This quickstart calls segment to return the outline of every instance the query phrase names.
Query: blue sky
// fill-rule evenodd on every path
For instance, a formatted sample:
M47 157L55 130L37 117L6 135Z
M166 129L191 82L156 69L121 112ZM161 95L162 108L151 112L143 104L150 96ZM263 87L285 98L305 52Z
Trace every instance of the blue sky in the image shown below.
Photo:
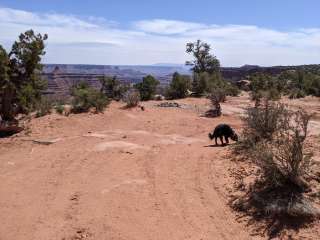
M32 28L36 31L48 33L47 54L43 61L53 63L122 64L151 64L163 62L176 63L183 63L188 57L184 52L186 42L200 38L210 43L214 52L225 66L237 66L245 64L276 65L320 63L320 1L316 0L223 0L218 1L210 0L197 1L163 0L159 1L151 0L130 0L86 1L82 0L74 1L61 0L49 1L30 0L26 1L10 0L0 0L0 43L8 48L20 32Z

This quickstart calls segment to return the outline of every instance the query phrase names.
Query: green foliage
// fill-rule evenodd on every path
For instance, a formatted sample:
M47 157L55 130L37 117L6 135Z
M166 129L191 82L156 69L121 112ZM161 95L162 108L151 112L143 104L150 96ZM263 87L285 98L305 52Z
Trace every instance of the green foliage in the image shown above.
M293 88L295 89L290 90L289 94L289 98L292 99L304 98L306 95L305 91L301 89L297 88Z
M310 116L300 109L299 111L295 112L285 111L280 117L280 123L281 127L274 132L274 136L272 142L262 142L257 145L254 157L255 161L262 171L264 182L272 186L276 187L289 184L304 190L307 188L307 183L303 179L310 170L312 163L312 154L304 151L304 142L307 136L307 130Z
M243 137L242 143L245 148L249 149L254 147L258 143L262 141L272 141L276 132L282 127L281 124L288 114L288 110L286 109L285 105L271 101L267 98L264 98L262 103L258 106L248 108L245 117L243 117L244 126Z
M10 71L9 64L9 58L7 53L5 49L0 45L0 83L2 88L6 87L5 86L9 81L9 69Z
M310 154L304 150L304 145L307 135L308 125L310 117L307 113L301 110L294 112L288 109L285 105L271 101L265 98L263 104L257 107L249 108L246 115L243 119L244 123L244 129L242 139L240 143L243 151L261 170L261 176L265 185L272 187L286 186L290 188L288 190L292 191L297 188L305 191L307 184L303 179L310 170L312 159Z
M211 49L210 45L200 40L197 40L197 41L193 43L191 42L186 44L186 51L187 53L192 55L194 59L193 61L187 61L186 64L192 66L192 68L193 72L198 74L201 73L206 72L210 74L219 73L220 71L220 63L219 61L214 55L210 54Z
M223 80L221 79L220 75L214 74L210 74L206 72L202 72L204 73L194 74L194 78L192 84L192 89L196 94L196 95L200 96L206 93L210 93L213 89L218 88L222 88L225 84Z
M41 117L51 113L52 107L52 102L48 99L44 97L42 97L40 101L37 103L36 108L37 112L36 110L36 117Z
M89 86L87 82L81 82L73 88L71 94L73 96L72 103L72 112L74 113L78 113L87 112L92 108L94 108L96 113L101 112L107 107L110 102L109 100L104 94Z
M251 97L256 103L256 105L259 105L260 101L262 98L266 98L272 100L276 100L280 99L283 86L280 83L277 78L273 77L270 75L263 73L257 73L250 76L251 88L252 92L251 93Z
M64 113L65 107L64 109L64 104L62 102L58 102L55 106L55 109L58 114L62 115Z
M186 65L192 66L192 70L194 74L193 78L192 87L193 92L197 95L200 96L207 92L209 92L214 88L221 87L222 82L224 82L221 75L220 68L220 62L215 56L210 53L211 47L210 45L197 39L197 42L191 43L187 43L186 50L187 53L192 55L194 59L191 61L187 61Z
M20 109L21 112L25 113L29 113L35 110L36 110L36 105L38 101L42 101L40 100L39 100L35 97L36 93L36 91L32 86L31 84L27 84L27 85L22 86L19 92L17 92L17 98L19 103Z
M124 95L123 100L126 104L126 107L129 108L135 107L138 106L140 99L140 95L138 91L134 89L132 89L128 90Z
M36 109L37 102L41 101L41 91L46 88L46 83L40 79L40 73L42 69L41 58L45 53L44 49L45 45L44 43L47 39L47 35L36 34L31 30L29 30L19 36L19 40L14 43L8 58L2 47L0 50L0 71L2 75L7 77L1 77L1 89L0 93L1 105L1 109L0 113L3 120L13 120L15 113L12 108L16 105L18 110L26 113Z
M10 120L13 118L12 101L12 93L14 89L14 85L13 84L10 80L9 72L10 70L10 66L9 68L10 61L7 53L4 48L0 45L0 115L3 120Z
M193 92L194 92L199 96L206 94L211 94L217 91L223 91L226 96L238 96L240 92L239 88L231 83L228 82L221 78L222 77L218 74L210 74L206 72L194 75L194 79L192 83Z
M127 85L123 84L118 80L116 76L111 77L105 76L104 76L99 79L99 80L101 84L101 92L102 92L109 98L118 101L123 97L123 95L129 88Z
M233 96L235 97L239 95L240 93L240 89L235 85L231 83L226 83L224 87L225 91L227 96Z
M190 89L191 85L191 80L189 76L181 75L177 72L173 74L172 80L166 93L166 97L169 99L174 99L185 98L188 94L188 90Z
M318 96L319 98L320 94L320 72L318 72L314 70L308 70L308 68L300 68L302 69L292 71L288 71L281 73L278 79L279 79L280 83L281 81L286 83L285 89L284 90L285 94L289 95L290 98L302 98L308 95Z
M154 78L153 76L149 75L145 77L144 77L142 82L140 83L135 84L134 87L139 91L140 95L142 101L147 101L152 99L156 92L156 89L159 84L159 81Z

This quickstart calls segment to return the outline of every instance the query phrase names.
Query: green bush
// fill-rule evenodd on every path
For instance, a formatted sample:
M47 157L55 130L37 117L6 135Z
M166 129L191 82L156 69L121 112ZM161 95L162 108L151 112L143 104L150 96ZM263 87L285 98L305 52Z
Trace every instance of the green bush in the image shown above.
M116 76L112 77L104 76L99 79L100 81L101 87L100 91L104 93L109 99L113 99L117 101L121 100L124 94L129 88L130 87L126 84L121 83L117 78Z
M65 110L64 105L64 104L60 102L59 102L55 105L55 109L58 114L62 115L64 112L64 108Z
M229 83L228 82L224 88L227 96L233 96L235 97L239 95L240 94L240 90L236 85Z
M135 84L134 87L139 91L141 100L143 101L147 101L153 99L154 94L155 96L157 86L159 85L159 81L154 78L153 76L149 75L145 77L144 77L142 82L140 83Z
M176 73L173 74L172 80L167 90L166 94L165 94L167 99L178 99L187 97L188 93L188 89L190 89L191 85L191 80L189 76L180 75L180 74L176 72Z
M295 88L296 89L292 89L289 93L289 98L292 99L304 98L306 95L305 91L304 90Z
M42 97L40 101L37 103L36 108L37 109L36 113L36 117L41 117L51 113L52 108L52 104L50 100L44 97Z
M108 106L110 102L108 98L102 93L91 87L85 82L81 82L72 89L72 93L71 94L73 98L72 101L72 112L74 113L78 113L87 112L92 108L94 108L96 113L101 112Z

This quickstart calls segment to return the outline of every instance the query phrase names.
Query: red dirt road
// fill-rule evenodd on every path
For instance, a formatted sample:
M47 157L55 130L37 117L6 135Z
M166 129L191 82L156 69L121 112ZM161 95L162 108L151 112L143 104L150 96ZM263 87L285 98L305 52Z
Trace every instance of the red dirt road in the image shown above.
M243 223L237 223L235 215L228 206L227 188L231 184L228 170L230 166L227 157L230 147L209 147L211 143L207 137L208 132L212 130L216 124L223 122L230 124L237 129L241 128L239 114L233 114L234 108L225 104L226 115L217 119L200 118L199 113L207 102L199 99L187 99L180 102L186 103L187 109L153 107L155 102L146 102L146 112L138 109L122 110L120 103L113 103L102 115L83 114L66 117L53 114L42 118L32 120L29 137L23 135L6 139L0 139L0 240L63 240L88 239L141 240L150 239L169 240L259 239L250 235ZM31 141L55 139L55 143L47 146Z

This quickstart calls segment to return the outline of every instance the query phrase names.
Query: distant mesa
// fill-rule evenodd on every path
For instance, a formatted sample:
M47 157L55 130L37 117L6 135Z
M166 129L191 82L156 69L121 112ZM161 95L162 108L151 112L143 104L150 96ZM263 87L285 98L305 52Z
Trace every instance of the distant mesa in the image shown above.
M191 73L190 68L182 64L159 63L152 65L101 65L69 64L46 64L43 69L43 78L48 81L48 89L45 93L54 95L58 93L64 95L69 94L70 87L80 81L87 81L92 87L100 87L99 78L101 76L116 76L120 81L132 84L142 81L142 78L149 74L157 78L164 87L170 83L174 72L190 75ZM283 66L264 67L257 65L251 65L247 64L240 67L222 67L221 72L224 79L238 84L247 89L248 82L237 82L241 80L247 80L249 75L260 72L264 72L273 75L279 74L283 71L294 71L301 68L312 69L319 69L320 65Z
M62 72L58 66L56 66L52 72L52 74L61 74Z
M246 65L248 64L241 66L240 69L248 71L251 70L260 68L260 66L258 65Z

